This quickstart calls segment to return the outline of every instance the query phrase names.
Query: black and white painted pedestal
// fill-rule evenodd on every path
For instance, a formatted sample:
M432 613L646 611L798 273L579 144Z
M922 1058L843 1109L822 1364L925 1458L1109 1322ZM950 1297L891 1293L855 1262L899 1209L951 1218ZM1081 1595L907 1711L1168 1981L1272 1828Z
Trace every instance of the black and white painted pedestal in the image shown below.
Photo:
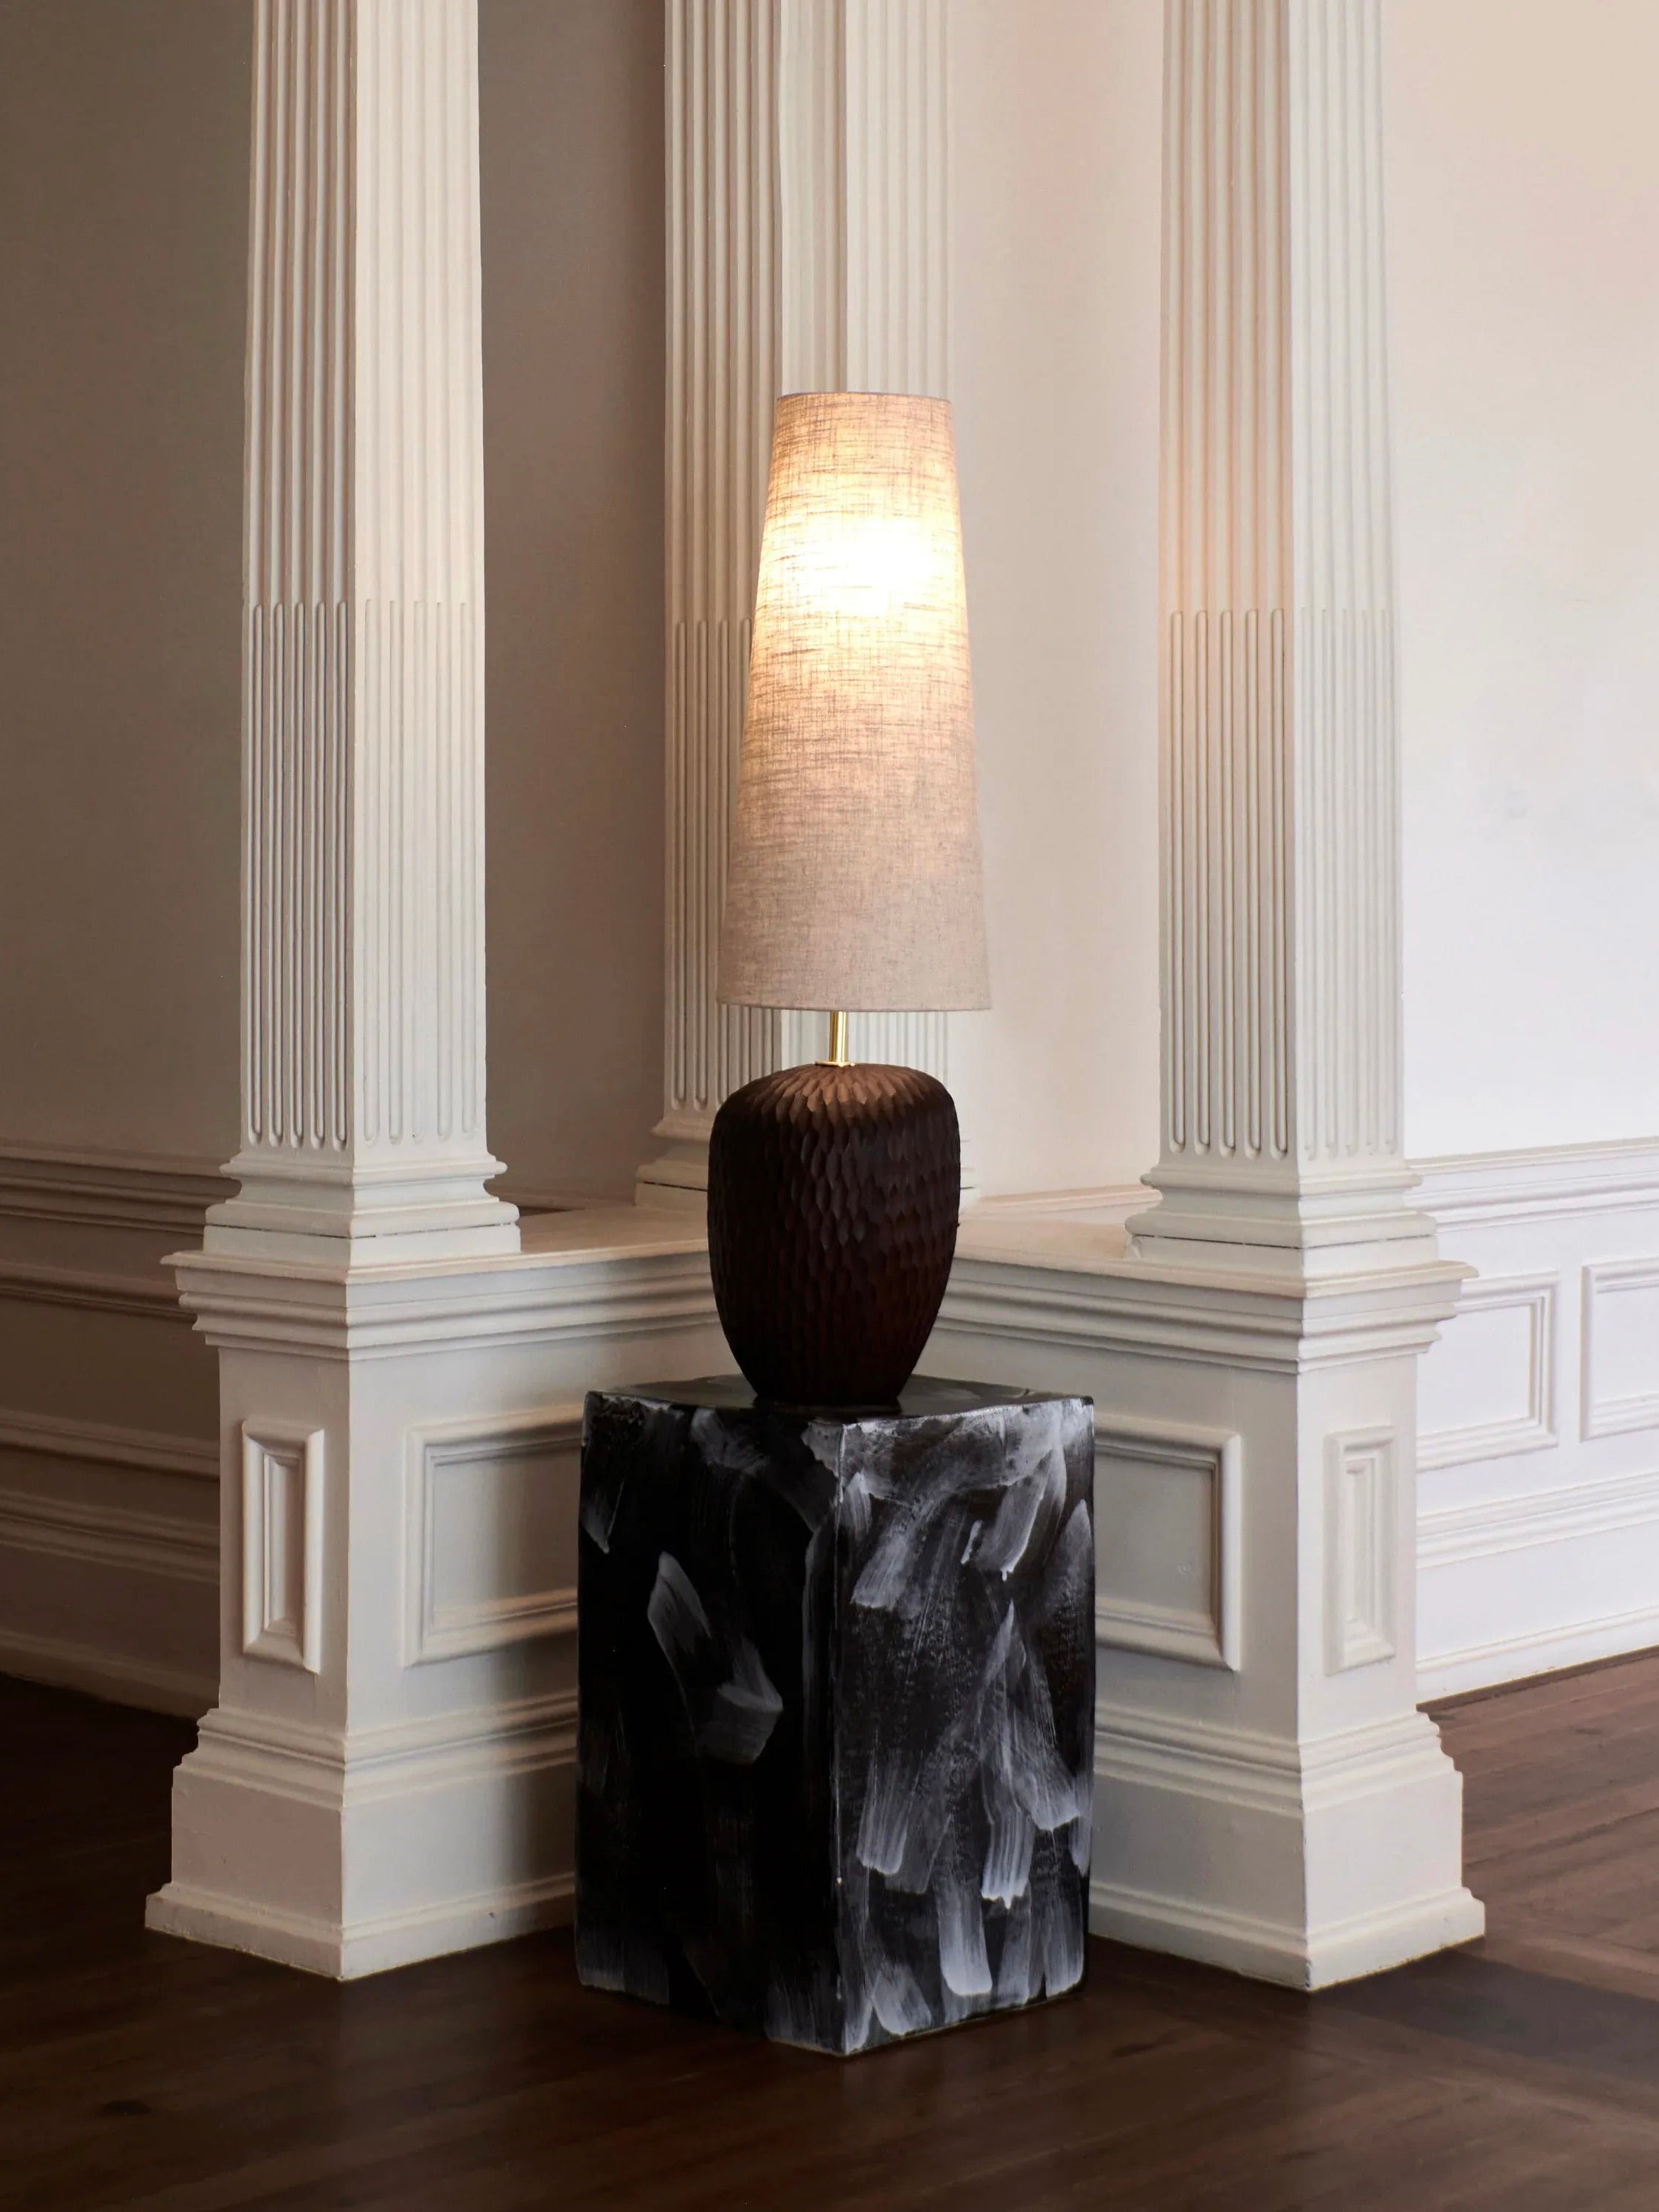
M580 1504L577 1960L582 1980L841 2054L1060 1993L1083 1976L1091 1820L1094 1680L1091 1411L1088 1401L917 1379L891 1413L819 1414L758 1403L735 1379L592 1394L586 1402Z

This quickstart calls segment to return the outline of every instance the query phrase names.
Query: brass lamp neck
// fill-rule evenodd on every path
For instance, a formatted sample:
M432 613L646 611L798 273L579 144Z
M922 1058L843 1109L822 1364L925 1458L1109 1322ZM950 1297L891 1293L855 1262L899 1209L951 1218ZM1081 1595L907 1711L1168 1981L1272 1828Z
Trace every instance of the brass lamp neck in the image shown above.
M824 1065L842 1067L851 1065L848 1049L848 1016L845 1011L831 1012L829 1048Z

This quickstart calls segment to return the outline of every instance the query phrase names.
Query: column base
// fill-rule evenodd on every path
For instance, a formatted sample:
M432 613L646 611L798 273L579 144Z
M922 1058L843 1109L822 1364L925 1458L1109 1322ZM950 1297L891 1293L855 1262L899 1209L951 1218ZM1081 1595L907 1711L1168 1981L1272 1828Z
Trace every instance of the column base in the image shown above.
M574 1805L574 1698L568 1693L348 1736L216 1708L202 1722L200 1746L174 1774L172 1880L147 1902L147 1928L243 1951L337 1979L353 1978L568 1920L574 1894L568 1839Z
M573 1899L575 1760L575 1529L583 1395L589 1387L719 1367L724 1357L702 1241L619 1207L538 1220L527 1249L501 1258L335 1272L207 1252L176 1261L184 1301L220 1354L222 1465L219 1698L173 1781L172 1880L149 1904L149 1925L337 1978L354 1978L566 1918Z
M1484 1913L1462 1881L1462 1781L1418 1704L1415 1657L1415 1359L1455 1308L1460 1268L1414 1245L1411 1265L1312 1277L1274 1263L1297 1261L1295 1248L1229 1247L1229 1266L1152 1265L1038 1223L1018 1239L965 1237L927 1363L960 1374L1088 1391L1097 1402L1098 1580L1096 1829L1091 1923L1097 1932L1308 1990L1384 1969L1482 1933Z
M707 1217L709 1122L702 1122L689 1133L665 1121L653 1133L665 1140L660 1153L637 1170L635 1194L636 1206L670 1209L702 1220Z
M333 1161L299 1154L270 1157L240 1154L224 1170L241 1182L238 1194L208 1211L203 1248L211 1253L354 1267L510 1255L520 1249L517 1207L486 1190L485 1182L506 1170L488 1154L470 1160L428 1162L419 1166Z
M146 1901L145 1926L151 1931L229 1948L336 1980L349 1980L568 1923L573 1911L574 1878L562 1875L441 1907L416 1909L347 1929L325 1919L284 1914L172 1881Z
M1091 1883L1090 1932L1133 1946L1176 1955L1286 1987L1312 1991L1401 1966L1441 1950L1480 1939L1485 1932L1485 1907L1463 1887L1309 1935L1294 1928L1097 1881Z
M1160 1167L1145 1178L1161 1195L1156 1206L1130 1216L1126 1224L1134 1257L1154 1265L1217 1268L1303 1281L1403 1269L1435 1261L1434 1224L1405 1202L1418 1180L1414 1171L1396 1162L1350 1175L1305 1176L1289 1169L1245 1175L1235 1165Z
M1090 1922L1096 1933L1308 1991L1388 1969L1484 1934L1485 1909L1462 1882L1462 1781L1427 1717L1417 1712L1302 1747L1249 1733L1103 1708L1099 1716L1096 1769L1100 1808Z

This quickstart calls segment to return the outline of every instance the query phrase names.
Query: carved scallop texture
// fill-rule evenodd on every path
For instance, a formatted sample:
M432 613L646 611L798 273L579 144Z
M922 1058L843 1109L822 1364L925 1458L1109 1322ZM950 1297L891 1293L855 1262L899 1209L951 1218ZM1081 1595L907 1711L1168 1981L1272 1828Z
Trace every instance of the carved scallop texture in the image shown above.
M747 673L748 640L778 376L776 201L776 28L771 0L672 0L668 19L668 580L669 662L667 1083L669 1114L709 1115L726 1092L777 1064L780 1023L775 1014L717 1006L714 972Z
M483 1146L483 703L482 443L475 0L260 0L256 20L246 438L244 1079L246 1148L478 1153Z
M1173 0L1166 14L1163 599L1164 1083L1166 1159L1325 1169L1395 1158L1400 1151L1397 780L1376 0Z
M709 1257L717 1309L735 1360L759 1396L791 1403L843 1407L892 1402L915 1369L942 1303L954 1252L959 1200L960 1136L951 1095L927 1073L903 1067L802 1066L761 1078L726 1101L711 1136L708 1207Z
M781 391L866 389L947 395L945 9L940 0L673 0L668 13L668 607L665 1133L705 1133L720 1100L758 1075L821 1050L822 1018L718 1005L715 967L747 678L749 640L775 399ZM855 1055L945 1071L948 1030L943 1015L896 1013L854 1018Z

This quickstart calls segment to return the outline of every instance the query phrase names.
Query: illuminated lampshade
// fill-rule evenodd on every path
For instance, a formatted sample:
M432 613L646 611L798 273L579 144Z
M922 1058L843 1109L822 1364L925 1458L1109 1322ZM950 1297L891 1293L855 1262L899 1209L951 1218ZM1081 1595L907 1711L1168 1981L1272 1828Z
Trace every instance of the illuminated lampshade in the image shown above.
M720 999L748 1005L819 1009L966 1009L989 1003L966 611L950 404L938 399L875 394L791 394L778 404L752 639L748 703L718 976Z

